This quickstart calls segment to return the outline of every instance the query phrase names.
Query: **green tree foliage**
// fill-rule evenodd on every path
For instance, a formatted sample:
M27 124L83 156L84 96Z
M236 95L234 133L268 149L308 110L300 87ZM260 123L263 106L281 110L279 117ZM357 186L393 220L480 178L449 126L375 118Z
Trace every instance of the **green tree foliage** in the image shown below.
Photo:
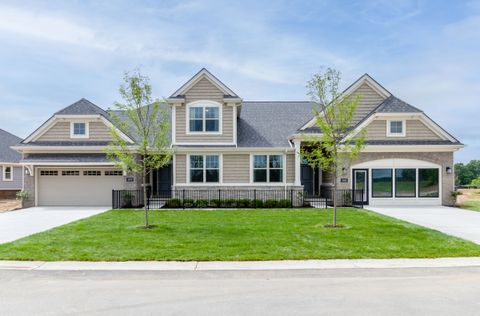
M480 188L480 176L476 178L471 181L470 186L474 187L475 188Z
M112 140L106 150L108 158L125 171L131 173L141 173L142 177L145 217L145 227L149 227L147 196L147 177L149 170L161 168L170 162L173 152L170 148L169 132L170 128L167 110L162 108L159 100L154 100L151 95L151 86L148 78L136 71L124 75L124 82L120 87L119 92L124 102L115 102L116 109L120 111L121 116L110 113L116 127L134 137L137 143L131 144L125 140L116 128L111 129Z
M337 226L337 179L343 171L343 168L347 169L360 153L363 147L365 136L365 130L363 130L353 138L351 135L351 129L353 125L353 119L360 97L359 95L342 96L338 89L341 78L340 72L334 69L329 68L325 71L314 74L307 84L308 94L313 102L319 106L314 111L316 124L321 130L321 136L305 136L305 140L308 142L309 146L302 149L301 153L302 157L306 159L311 167L319 167L323 170L330 171L334 174L333 193L333 204L334 208L333 217L333 226Z
M458 185L468 185L475 179L480 176L480 160L471 160L470 162L466 164L460 163L455 164L455 184Z

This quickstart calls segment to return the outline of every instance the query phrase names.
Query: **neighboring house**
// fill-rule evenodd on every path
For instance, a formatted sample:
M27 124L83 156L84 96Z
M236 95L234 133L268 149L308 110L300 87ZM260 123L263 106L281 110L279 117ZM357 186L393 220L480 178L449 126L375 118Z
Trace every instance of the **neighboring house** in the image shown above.
M1 129L0 130L0 199L10 199L15 198L17 192L22 189L24 171L23 173L23 168L19 163L22 157L19 153L11 148L10 147L20 142L22 139Z
M318 169L314 170L302 161L298 150L309 143L307 135L320 134L312 114L312 103L307 101L245 101L209 72L203 69L169 97L165 105L171 119L171 144L176 151L171 164L160 170L152 170L148 180L153 194L172 189L292 189L320 195L332 186L332 174ZM362 126L367 128L366 147L351 168L345 168L344 173L338 180L342 188L364 189L364 202L372 204L416 204L451 205L450 193L454 187L453 164L453 153L464 146L420 110L398 99L369 76L365 74L350 86L343 95L361 94L352 132L357 133ZM125 175L106 159L103 147L111 140L109 129L114 128L110 114L87 100L82 99L57 113L14 148L23 154L21 164L26 167L25 187L31 194L30 205L107 205L111 203L112 189L141 189L139 175ZM124 130L123 138L134 146L135 138Z

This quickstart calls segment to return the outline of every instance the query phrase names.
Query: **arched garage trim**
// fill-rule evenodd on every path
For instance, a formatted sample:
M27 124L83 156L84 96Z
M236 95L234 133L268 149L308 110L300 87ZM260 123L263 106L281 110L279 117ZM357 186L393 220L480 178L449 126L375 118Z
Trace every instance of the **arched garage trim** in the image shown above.
M391 158L387 159L382 159L367 161L353 165L351 170L361 169L368 170L369 203L372 205L389 205L393 206L400 205L441 205L442 197L442 166L432 162L414 159L396 158ZM401 168L416 169L416 188L415 197L396 197L395 192L395 170ZM392 197L373 197L372 188L372 169L392 169L392 180L393 184L392 193ZM419 184L419 174L418 169L438 169L438 197L419 197L419 192L418 188Z

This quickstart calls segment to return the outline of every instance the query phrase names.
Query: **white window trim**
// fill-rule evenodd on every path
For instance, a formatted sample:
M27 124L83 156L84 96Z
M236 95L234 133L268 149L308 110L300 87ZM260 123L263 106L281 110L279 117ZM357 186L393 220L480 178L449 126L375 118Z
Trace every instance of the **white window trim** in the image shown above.
M3 165L2 168L2 177L3 181L8 182L9 182L13 181L14 175L14 170L13 166L9 165ZM6 177L6 173L5 171L8 166L10 169L10 177L8 180Z
M70 138L75 138L88 139L89 137L89 122L85 121L71 121L70 124ZM74 132L74 124L76 123L84 123L85 125L85 134L83 135L75 135Z
M387 121L386 132L386 136L389 137L405 137L406 135L406 120L404 119L390 119L388 120ZM402 122L402 133L391 133L391 122Z
M187 155L186 163L187 177L187 183L192 186L214 186L223 184L223 154L213 153L191 153ZM204 170L203 177L203 182L192 182L191 180L190 165L190 157L192 156L203 156L204 161L204 165L203 170ZM219 181L217 182L206 182L206 156L218 156L219 162Z
M186 135L222 135L223 120L222 116L223 112L223 108L222 104L213 101L206 100L196 101L186 104ZM205 131L205 121L206 123L205 114L205 110L203 110L203 120L202 118L203 126L203 131L190 131L190 109L193 107L200 107L204 109L207 107L218 107L219 111L219 131L215 132L211 131Z
M253 153L251 154L250 155L250 184L253 185L272 185L270 186L279 185L285 185L286 183L286 155L282 153ZM265 182L254 182L254 156L256 156L257 155L266 155L267 157L267 181ZM280 182L270 182L270 177L268 163L269 165L269 156L273 156L271 155L277 155L282 157L282 181ZM277 169L279 168L275 168L273 169Z

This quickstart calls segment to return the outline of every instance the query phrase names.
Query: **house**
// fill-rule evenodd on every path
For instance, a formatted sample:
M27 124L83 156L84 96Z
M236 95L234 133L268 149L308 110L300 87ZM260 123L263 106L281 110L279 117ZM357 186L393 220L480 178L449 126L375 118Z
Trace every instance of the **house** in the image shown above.
M245 101L206 69L202 69L170 96L164 104L171 119L171 144L175 151L171 164L159 170L152 170L147 181L153 194L166 190L217 189L260 189L296 190L318 195L332 187L333 177L331 173L309 167L299 156L300 147L308 145L308 136L321 133L315 125L312 112L313 103L306 101ZM363 203L381 205L417 204L440 205L451 205L450 193L454 187L453 153L464 146L420 110L397 98L366 73L344 91L344 95L359 94L361 99L356 112L352 133L356 135L363 126L367 129L365 148L353 165L345 168L337 181L343 189L363 189ZM31 193L29 205L111 205L112 189L141 189L140 175L129 175L116 168L105 156L104 148L111 139L109 130L115 127L109 113L87 100L82 99L56 113L29 136L14 147L22 154L21 164L26 168L24 186ZM127 131L119 131L124 139L134 147L136 138ZM116 111L118 117L123 113Z
M1 129L0 130L0 199L15 199L16 193L22 189L23 181L23 168L19 163L22 157L19 153L11 148L10 147L20 142L22 139Z

